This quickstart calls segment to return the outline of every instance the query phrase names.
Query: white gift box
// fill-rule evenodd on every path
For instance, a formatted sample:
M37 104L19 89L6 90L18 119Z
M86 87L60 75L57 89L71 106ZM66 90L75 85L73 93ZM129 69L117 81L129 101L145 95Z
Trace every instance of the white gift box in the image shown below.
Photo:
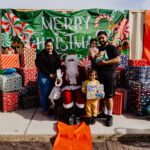
M22 87L22 79L21 75L20 75L17 73L11 73L13 74L4 75L0 75L0 90L3 92L17 91L21 89Z

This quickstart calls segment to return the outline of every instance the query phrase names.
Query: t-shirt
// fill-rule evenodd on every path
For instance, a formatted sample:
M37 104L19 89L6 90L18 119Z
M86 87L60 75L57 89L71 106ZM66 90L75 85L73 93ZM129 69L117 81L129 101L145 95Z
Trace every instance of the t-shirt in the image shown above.
M85 93L86 93L86 98L89 100L100 98L103 98L104 96L104 89L102 84L100 84L98 80L90 81L91 80L87 80L83 83L82 88L82 92Z
M108 44L107 46L101 48L100 46L99 49L99 53L103 55L102 56L103 60L109 60L117 57L118 55L119 57L119 53L116 47L112 45ZM114 71L115 69L115 64L105 65L103 66L97 65L95 61L93 62L93 66L98 72L102 72L106 71L104 72L109 71L107 72L111 71Z

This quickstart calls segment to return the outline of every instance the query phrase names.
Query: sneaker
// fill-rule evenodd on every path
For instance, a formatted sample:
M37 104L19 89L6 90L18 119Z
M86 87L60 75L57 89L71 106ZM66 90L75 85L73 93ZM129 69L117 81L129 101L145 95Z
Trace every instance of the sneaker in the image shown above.
M108 115L107 115L103 112L99 114L98 113L97 118L99 118L106 119Z
M68 122L68 124L71 125L73 125L75 121L75 119L74 121L75 115L73 114L69 117Z
M81 117L75 117L75 124L78 125L79 125L81 121L80 118Z
M92 117L87 117L86 120L86 124L89 125L91 124Z
M106 121L106 126L110 127L111 126L113 125L113 117L109 115L108 114Z
M91 121L91 125L94 125L95 123L95 117L92 117Z

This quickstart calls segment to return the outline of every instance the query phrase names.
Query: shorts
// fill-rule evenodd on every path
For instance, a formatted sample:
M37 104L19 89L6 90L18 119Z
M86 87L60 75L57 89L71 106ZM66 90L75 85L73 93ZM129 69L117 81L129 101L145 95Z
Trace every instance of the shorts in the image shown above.
M116 73L114 72L98 72L98 76L100 83L102 83L104 86L105 97L103 98L111 98L115 95L116 83Z

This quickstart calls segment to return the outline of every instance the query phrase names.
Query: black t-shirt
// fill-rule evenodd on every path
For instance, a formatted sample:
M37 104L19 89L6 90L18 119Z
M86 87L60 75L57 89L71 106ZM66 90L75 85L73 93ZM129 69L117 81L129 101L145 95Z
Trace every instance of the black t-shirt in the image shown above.
M120 56L119 55L117 48L114 46L109 44L106 46L101 48L100 46L99 48L99 52L103 52L104 57L105 55L106 60L108 60L118 57L116 56ZM112 73L115 69L115 64L105 65L101 66L103 65L98 65L94 62L96 61L93 62L93 67L99 72L111 72L112 70Z
M45 50L44 50L38 54L35 61L36 63L37 68L45 74L49 76L51 73L56 73L56 71L59 67L60 69L60 60L57 55L51 54L50 54Z

